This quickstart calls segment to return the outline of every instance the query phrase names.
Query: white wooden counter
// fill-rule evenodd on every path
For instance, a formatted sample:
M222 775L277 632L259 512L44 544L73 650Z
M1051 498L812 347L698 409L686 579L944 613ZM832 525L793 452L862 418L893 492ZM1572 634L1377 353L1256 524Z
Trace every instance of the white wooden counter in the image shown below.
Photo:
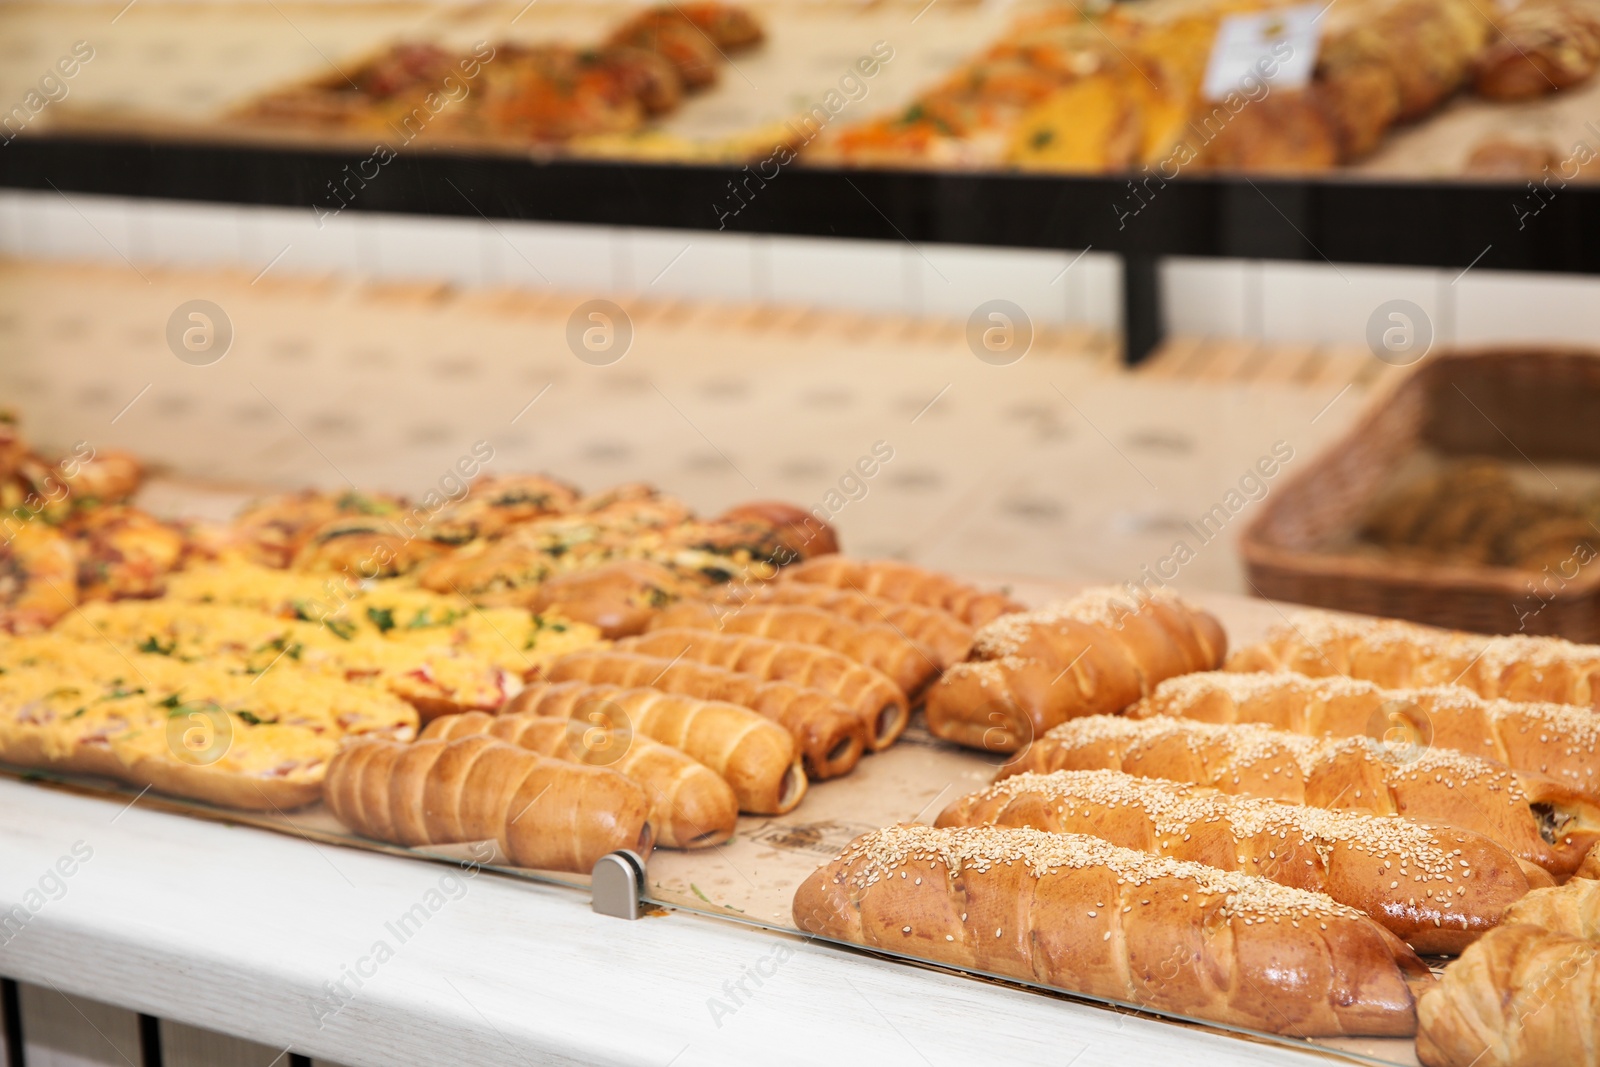
M583 894L480 874L380 964L344 1009L318 1027L316 1001L381 939L397 944L385 926L439 887L447 867L311 843L264 831L216 824L7 780L0 782L0 908L11 909L79 841L93 852L65 881L66 893L44 904L19 932L0 934L0 974L357 1067L415 1064L533 1065L866 1064L956 1065L1002 1063L1113 1065L1183 1063L1186 1067L1327 1062L1323 1059L907 966L678 912L630 923L593 914ZM707 1001L758 966L770 976L731 1014L715 1020ZM778 961L780 943L794 954Z

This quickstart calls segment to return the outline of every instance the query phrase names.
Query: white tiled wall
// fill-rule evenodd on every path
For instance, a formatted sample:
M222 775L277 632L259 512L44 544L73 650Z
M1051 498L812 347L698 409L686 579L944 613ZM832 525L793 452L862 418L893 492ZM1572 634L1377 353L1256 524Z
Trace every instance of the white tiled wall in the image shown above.
M464 284L553 285L567 291L617 292L856 309L879 313L964 318L981 302L1000 296L1015 301L1040 323L1114 326L1118 316L1117 261L1108 256L830 239L750 236L694 231L626 229L345 212L319 221L310 210L224 206L8 191L0 193L0 254L69 259L127 260L133 264L232 265L249 274L347 272L399 279L437 279Z
M1108 255L831 239L779 237L350 213L317 220L310 211L0 191L0 254L180 265L230 265L250 273L350 272L397 279L435 279L463 284L553 285L559 288L856 309L878 313L963 318L982 301L1001 296L1016 302L1040 323L1116 327L1121 303L1116 257ZM1166 325L1169 333L1310 343L1361 344L1374 309L1390 299L1409 299L1429 315L1437 343L1477 344L1511 340L1592 343L1600 339L1600 280L1577 276L1249 261L1172 258L1163 263Z

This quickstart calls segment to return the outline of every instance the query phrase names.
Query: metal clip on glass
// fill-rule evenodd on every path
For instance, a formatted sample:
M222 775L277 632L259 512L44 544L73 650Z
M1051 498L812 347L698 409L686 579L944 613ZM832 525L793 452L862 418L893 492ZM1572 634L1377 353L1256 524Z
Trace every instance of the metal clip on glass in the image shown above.
M633 920L641 917L641 903L645 880L646 865L642 858L630 850L618 850L601 857L592 870L592 910L597 913L623 919Z

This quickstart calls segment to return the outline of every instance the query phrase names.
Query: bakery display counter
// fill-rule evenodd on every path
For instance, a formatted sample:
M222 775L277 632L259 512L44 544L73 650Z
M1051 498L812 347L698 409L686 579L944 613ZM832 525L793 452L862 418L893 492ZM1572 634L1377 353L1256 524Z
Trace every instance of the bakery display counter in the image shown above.
M18 900L80 840L94 850L55 898L0 950L7 972L19 979L255 1040L271 1049L353 1065L393 1063L576 1064L810 1062L823 1046L848 1058L939 1063L954 1055L1017 1061L1045 1056L1103 1065L1142 1055L1207 1065L1320 1063L1326 1059L882 960L806 940L676 912L629 923L592 913L578 893L508 881L490 873L451 884L452 868L306 842L293 837L173 816L134 805L0 780L6 798L4 900ZM386 927L435 899L441 905L402 940ZM394 955L376 963L378 942L390 944Z
M5 781L9 864L1 899L23 903L31 886L66 855L77 856L65 893L33 911L3 949L8 976L347 1064L390 1062L669 1062L805 1061L814 1051L771 1047L771 1034L816 1026L860 1055L933 1060L968 1045L1006 1058L1081 1047L1085 1063L1161 1052L1205 1063L1287 1063L1332 1055L1361 1062L1414 1064L1410 1040L1343 1038L1312 1041L1225 1030L1201 1021L1158 1020L1135 1007L1021 989L1008 978L974 981L917 962L865 954L798 931L790 911L797 883L861 833L884 824L931 820L945 804L985 784L1005 756L954 749L917 727L899 744L838 781L814 783L801 807L784 816L743 816L732 840L710 851L656 851L648 862L642 921L628 922L591 912L587 877L503 869L491 843L409 851L354 837L319 807L293 813L229 811L84 779L31 773ZM1203 599L1241 642L1259 636L1282 616L1274 605L1217 595ZM1008 585L1031 602L1067 596L1068 585L1012 580ZM254 915L250 922L224 922L217 910ZM106 962L90 973L72 961L91 957Z

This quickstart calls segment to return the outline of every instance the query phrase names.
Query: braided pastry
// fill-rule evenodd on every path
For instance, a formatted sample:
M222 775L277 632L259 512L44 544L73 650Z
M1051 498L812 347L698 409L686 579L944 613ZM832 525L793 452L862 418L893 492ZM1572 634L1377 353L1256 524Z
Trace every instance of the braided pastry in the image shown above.
M940 668L932 652L886 624L862 623L813 606L774 604L718 605L702 601L686 601L664 609L650 624L651 629L692 628L751 635L830 648L889 677L904 693L917 693Z
M1226 664L1229 671L1292 671L1311 676L1348 675L1391 688L1459 685L1488 698L1600 707L1600 646L1578 644L1551 637L1508 636L1492 637L1398 621L1320 612L1296 612L1286 625L1275 628L1264 641L1240 650Z
M1216 618L1166 593L1131 595L1121 589L1089 589L1072 600L1036 611L1006 615L976 632L972 661L952 667L929 691L926 706L928 727L936 736L970 747L1003 752L1015 752L1056 725L1074 717L1119 711L1148 693L1159 682L1175 675L1218 667L1225 652L1226 637Z
M704 699L725 701L752 709L790 732L800 750L809 776L814 779L834 778L852 770L867 747L867 732L861 717L826 693L783 681L764 681L752 675L704 664L609 650L587 650L562 657L544 670L541 678L549 682L576 681L633 687L642 686Z
M1123 849L1093 837L1020 829L902 826L868 833L800 884L792 910L799 929L821 936L1163 1011L1271 1032L1310 1036L1348 1034L1404 1036L1415 1032L1413 986L1431 982L1426 968L1408 947L1361 913L1326 897L1262 879Z
M952 803L939 817L937 826L999 825L1096 836L1122 847L1258 876L1299 889L1322 892L1365 913L1423 954L1456 953L1497 923L1505 907L1528 893L1528 879L1511 853L1476 833L1420 825L1403 818L1308 807L1227 795L1196 786L1100 770L1018 774Z
M525 714L489 715L478 711L435 719L424 731L421 738L448 740L476 734L489 735L549 758L611 768L644 788L651 802L650 819L660 846L672 848L698 848L722 843L732 836L738 816L738 803L730 787L716 773L676 749L624 731L602 729L584 723Z
M1001 770L1001 776L1028 771L1111 769L1146 777L1197 783L1231 794L1254 796L1320 807L1342 807L1382 815L1395 814L1477 832L1560 879L1571 875L1600 836L1600 807L1551 780L1529 775L1521 780L1501 764L1445 749L1423 750L1408 759L1369 738L1319 739L1253 725L1220 726L1168 718L1136 720L1109 715L1071 720L1042 737L1021 757Z
M647 819L650 805L642 787L613 770L553 760L482 734L449 740L422 740L409 744L370 739L356 740L339 751L328 765L324 799L337 819L364 836L411 847L493 840L515 866L547 870L589 872L600 857L614 850L631 849L648 858L654 836Z
M804 796L808 785L790 734L779 726L744 707L649 689L569 682L528 686L508 702L502 713L525 713L587 722L603 729L623 728L679 750L719 774L731 786L743 812L778 815L793 809Z
M1127 713L1136 718L1167 716L1220 724L1253 723L1313 736L1372 736L1402 744L1450 748L1495 760L1516 770L1546 775L1592 797L1600 797L1600 715L1568 705L1486 700L1463 688L1441 686L1416 689L1384 689L1371 682L1337 676L1314 679L1291 673L1203 672L1168 680Z
M731 604L777 604L811 606L860 622L888 625L929 652L941 670L966 658L973 642L973 628L954 615L941 609L916 603L898 602L830 586L801 582L772 582L741 590L731 586L717 598L720 602Z
M765 681L779 680L823 691L854 711L866 727L869 747L875 752L889 746L902 734L910 717L907 696L886 676L829 649L787 641L693 629L668 629L618 641L616 650L707 664L751 675Z
M859 560L829 555L784 568L778 575L778 581L812 584L849 590L890 601L919 604L945 611L970 625L981 626L1006 613L1024 610L1024 605L1001 593L986 592L943 574L906 563L890 560Z

